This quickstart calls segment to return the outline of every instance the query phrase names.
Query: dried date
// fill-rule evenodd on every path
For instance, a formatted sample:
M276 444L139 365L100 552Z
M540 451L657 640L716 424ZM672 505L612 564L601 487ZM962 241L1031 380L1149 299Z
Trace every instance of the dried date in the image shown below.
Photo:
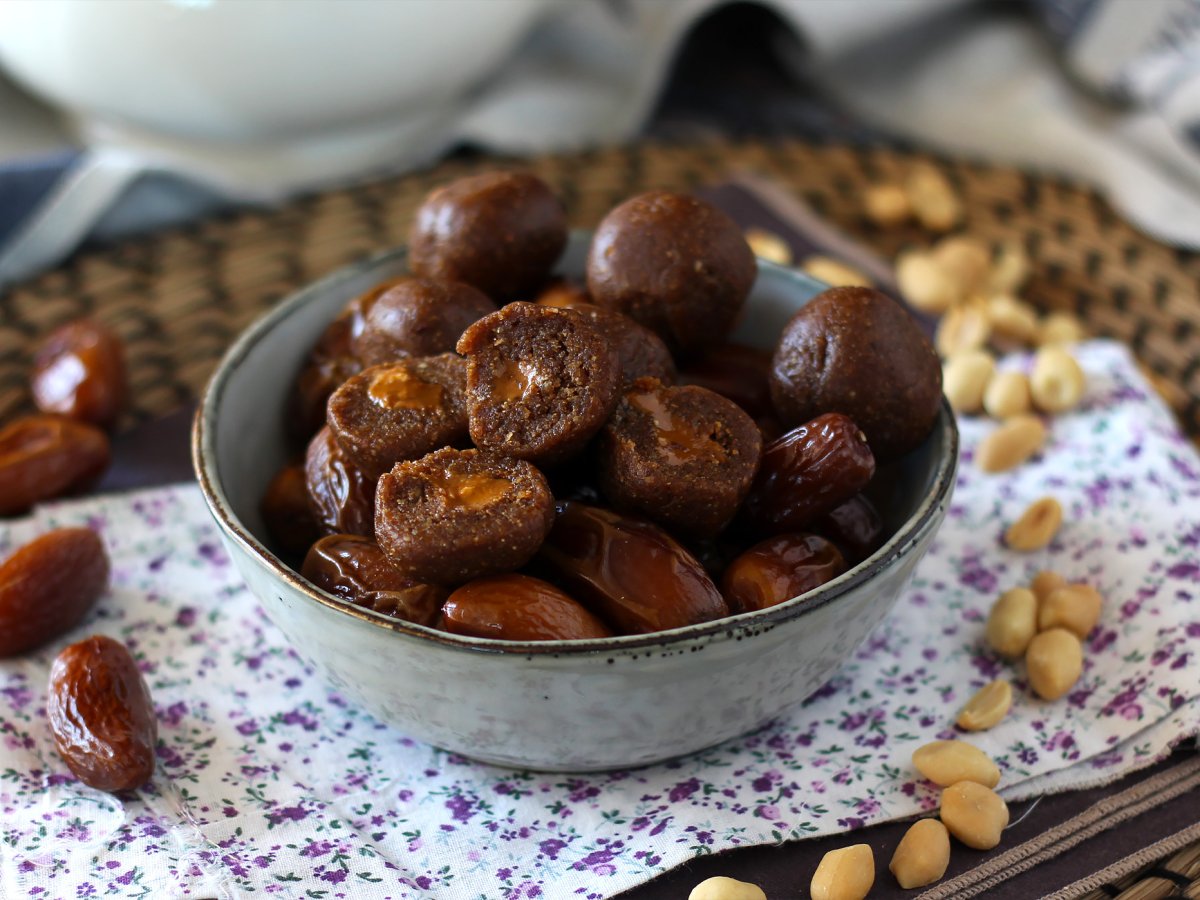
M585 639L609 637L613 634L600 620L567 594L545 581L520 574L508 574L474 580L460 587L450 594L443 607L442 627L450 633L503 640L528 641Z
M97 428L62 416L52 415L32 415L15 420L0 431L0 515L11 515L25 511L36 503L79 490L89 485L103 473L111 460L108 437Z
M126 405L128 391L124 351L121 340L108 328L90 320L79 320L65 325L50 334L35 353L30 385L35 404L42 412L63 415L102 428L109 428L115 423Z
M448 591L444 588L415 582L397 571L374 541L358 535L332 533L314 543L306 555L300 573L315 585L356 605L422 625L433 625Z
M773 537L754 546L731 562L722 578L722 592L732 612L739 613L760 610L799 596L831 580L847 570L846 562L837 547L823 537L810 534L785 534Z

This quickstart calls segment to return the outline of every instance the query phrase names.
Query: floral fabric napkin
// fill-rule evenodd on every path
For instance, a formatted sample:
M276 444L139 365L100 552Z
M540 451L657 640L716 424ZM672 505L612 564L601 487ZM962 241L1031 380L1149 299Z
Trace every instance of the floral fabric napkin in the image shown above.
M948 519L912 585L885 623L813 698L760 731L668 765L592 775L541 774L492 768L417 742L348 703L311 671L262 614L226 556L196 487L190 485L60 504L0 529L0 551L7 551L53 525L86 523L103 533L113 561L112 589L75 633L36 654L0 663L0 895L15 897L176 897L451 898L608 897L700 853L847 830L936 807L937 791L917 778L908 760L914 747L950 735L957 708L979 686L999 674L1014 677L1018 696L1011 714L997 728L970 738L1001 763L1003 794L1012 800L1112 779L1164 755L1173 743L1200 732L1200 461L1119 345L1095 341L1078 351L1090 383L1084 407L1052 420L1045 454L1010 474L982 475L971 462L973 448L993 423L963 418L964 458ZM79 785L56 755L43 712L49 664L59 647L96 631L122 639L138 658L159 709L158 771L146 789L116 798ZM1043 568L1096 585L1107 599L1101 622L1087 643L1085 675L1066 699L1050 704L1031 698L1019 667L997 660L982 644L983 621L995 596ZM1059 536L1046 551L1019 555L1003 548L999 535L1033 499L1056 495L1067 513Z

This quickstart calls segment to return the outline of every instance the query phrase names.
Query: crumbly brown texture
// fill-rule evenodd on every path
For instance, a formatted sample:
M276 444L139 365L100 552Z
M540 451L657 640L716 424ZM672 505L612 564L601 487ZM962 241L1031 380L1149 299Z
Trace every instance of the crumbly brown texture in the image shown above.
M480 577L513 571L528 562L540 547L554 520L554 501L545 478L532 464L509 457L478 451L445 448L413 461L401 462L378 480L375 537L391 562L403 575L420 582L454 585Z
M376 479L400 460L415 459L433 450L465 442L468 436L466 402L466 361L453 353L445 353L435 356L409 359L370 368L348 380L330 397L327 408L328 424L339 446L369 478Z
M463 282L474 286L498 302L519 299L532 299L566 246L567 234L566 214L561 202L541 179L526 172L491 172L462 178L432 192L417 211L409 237L410 265L414 275Z
M472 325L461 337L457 348L468 360L467 400L471 438L478 447L546 465L561 462L579 452L606 421L619 396L620 362L603 334L577 311L519 302L508 305Z
M667 387L653 379L641 379L623 396L597 443L600 489L617 508L640 512L681 534L705 539L718 533L730 522L753 481L762 447L760 431L754 421L733 402L699 386Z
M340 533L372 536L374 531L374 511L375 481L364 474L344 453L334 439L330 430L326 425L315 435L309 444L305 460L305 483L310 507L319 529L325 534Z
M573 308L602 332L617 355L621 369L621 391L627 390L638 378L649 377L654 378L666 384L673 384L677 375L674 361L664 342L654 332L621 313L593 305L580 305Z
M931 431L941 400L941 367L935 351L912 317L897 303L874 288L848 287L826 290L797 312L784 328L773 357L770 384L772 401L783 426L792 428L828 411L845 413L862 429L875 456L881 461L891 460L918 446Z
M596 230L587 260L587 286L594 303L625 313L657 333L677 356L691 355L721 342L733 326L752 285L757 271L753 254L738 225L716 207L691 196L654 190L631 199L609 211Z
M463 283L407 277L385 283L364 294L351 303L350 349L363 366L371 366L391 362L402 358L429 356L453 350L459 337L469 325L496 309L495 304L477 289Z

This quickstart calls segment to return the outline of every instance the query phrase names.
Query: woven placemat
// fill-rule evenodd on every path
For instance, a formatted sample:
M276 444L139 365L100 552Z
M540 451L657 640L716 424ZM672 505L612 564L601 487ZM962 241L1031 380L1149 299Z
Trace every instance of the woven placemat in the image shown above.
M128 344L135 404L126 424L161 415L196 394L231 339L258 315L297 286L375 250L403 242L413 210L431 187L497 161L459 159L413 174L307 197L277 209L241 212L101 250L79 254L66 265L10 291L0 302L0 418L28 407L26 380L34 339L67 320L89 314L113 326ZM991 165L933 159L962 191L967 211L965 230L991 241L1022 240L1036 266L1026 297L1042 309L1072 309L1096 334L1125 339L1159 379L1190 433L1200 435L1200 254L1175 251L1128 227L1094 192L1074 184ZM861 190L868 182L898 177L918 155L887 149L860 149L789 142L722 142L684 146L649 144L538 158L520 163L541 175L562 194L575 226L591 226L615 203L647 188L691 189L741 169L771 178L803 197L816 210L890 259L905 244L928 244L931 237L915 227L880 229L862 217Z

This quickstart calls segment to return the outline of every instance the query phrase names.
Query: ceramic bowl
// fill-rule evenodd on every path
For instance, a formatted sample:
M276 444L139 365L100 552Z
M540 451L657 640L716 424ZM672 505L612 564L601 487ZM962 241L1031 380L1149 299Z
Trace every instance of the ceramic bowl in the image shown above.
M407 735L480 760L520 768L579 771L639 766L690 753L752 730L803 700L822 684L888 614L943 520L953 484L958 452L954 419L945 403L929 438L877 483L887 491L875 496L892 536L873 556L815 591L766 610L654 634L584 641L514 643L454 636L354 607L310 585L270 551L257 506L267 484L287 456L282 414L291 381L318 334L348 301L378 282L405 272L405 252L397 249L348 267L294 294L249 328L224 357L203 395L193 435L194 461L202 490L230 554L254 595L296 650L314 664L338 690ZM737 340L769 348L790 315L826 286L790 270L762 263ZM581 274L588 236L575 234L559 270Z

